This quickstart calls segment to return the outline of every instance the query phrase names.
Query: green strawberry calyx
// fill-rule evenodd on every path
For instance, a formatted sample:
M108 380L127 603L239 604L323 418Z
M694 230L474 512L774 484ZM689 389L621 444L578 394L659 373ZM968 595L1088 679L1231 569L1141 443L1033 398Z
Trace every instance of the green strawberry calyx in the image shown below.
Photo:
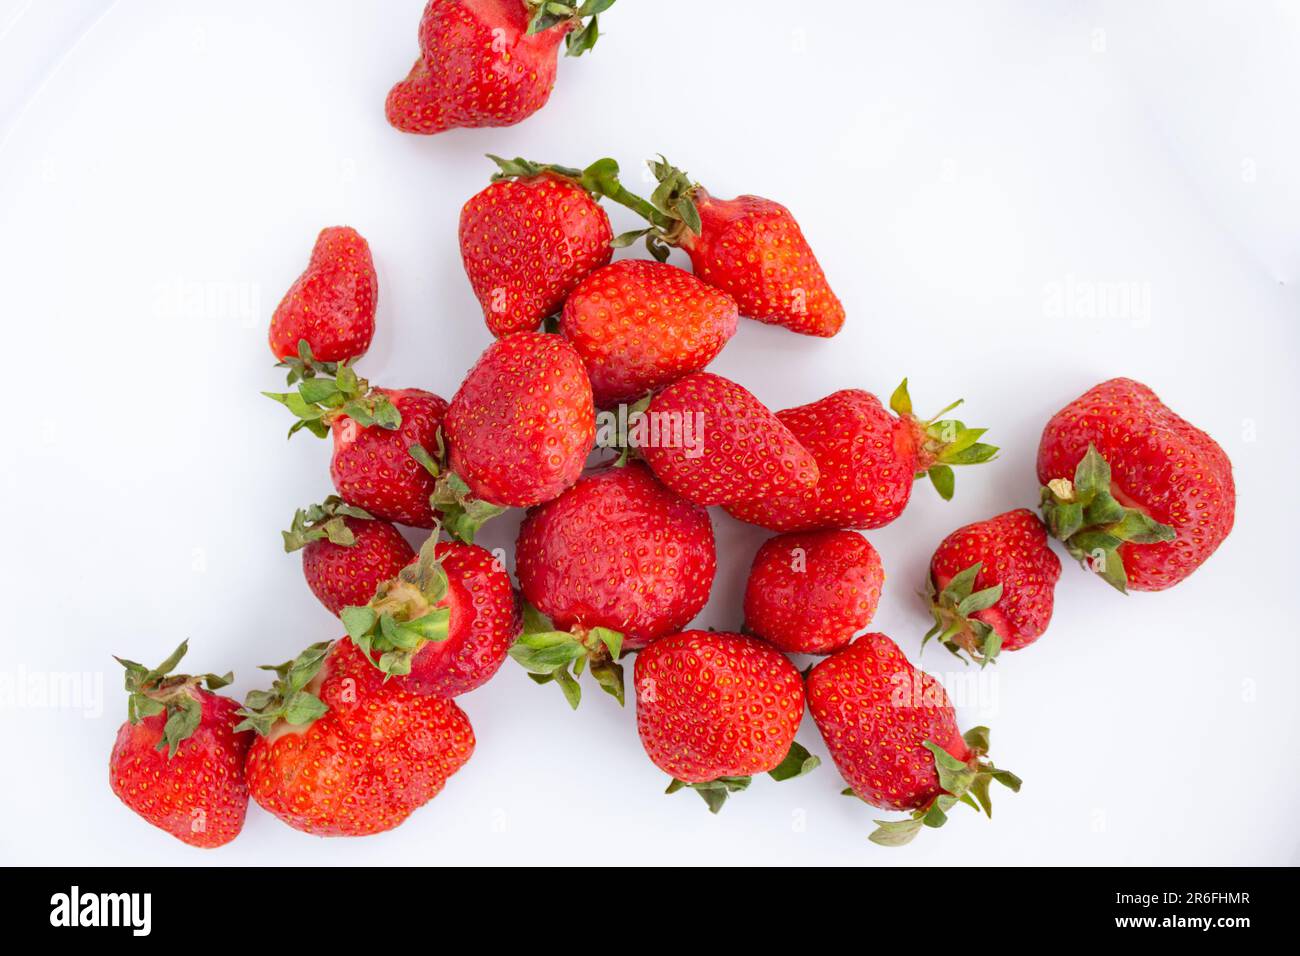
M527 0L530 20L526 35L533 35L568 24L573 26L565 36L566 55L577 57L593 48L599 37L599 15L613 6L615 0L585 0L579 3L565 3L554 0Z
M907 819L896 821L876 820L877 829L868 836L872 842L884 846L900 846L911 842L923 827L938 828L947 822L947 812L958 803L966 804L991 818L992 804L989 787L995 781L1018 793L1022 782L1019 777L1009 771L997 768L985 759L989 745L989 728L980 726L970 729L963 738L972 756L964 763L933 741L928 739L923 744L933 756L942 792L925 806L914 811ZM852 789L845 789L845 795L857 796Z
M328 706L311 690L333 641L311 644L293 660L277 665L263 665L261 669L273 671L277 676L270 689L252 691L246 696L244 706L236 712L245 719L235 727L236 731L251 730L262 736L267 736L278 722L283 721L293 726L306 727L327 712Z
M202 700L195 688L202 684L212 691L227 686L233 679L233 674L217 675L213 674L193 675L171 673L188 651L188 640L182 642L164 662L153 669L126 659L114 657L125 669L124 687L128 694L128 719L131 724L139 724L144 718L166 714L161 736L156 746L159 751L166 749L169 758L174 757L180 744L197 730L202 720Z
M936 639L959 659L977 662L982 667L995 660L1001 648L1001 637L994 628L974 615L995 605L1002 597L1004 586L1000 583L975 591L974 583L982 568L982 562L978 562L953 576L942 590L938 590L932 576L928 577L923 595L929 604L935 623L923 638L922 648L932 639Z
M619 663L624 637L621 632L605 627L577 628L570 632L558 630L549 617L525 601L523 612L523 630L509 651L509 656L528 671L529 677L538 684L557 683L571 708L577 709L581 700L581 687L577 679L587 669L600 687L624 706L625 702L623 666Z
M1000 449L996 446L980 442L979 438L987 432L986 428L970 428L958 420L941 417L964 402L959 398L928 420L920 420L913 413L912 401L908 392L908 381L905 377L891 396L890 407L898 416L911 424L916 438L917 454L915 478L928 477L936 490L944 500L952 500L955 480L952 467L984 463L992 460Z
M331 423L341 417L349 417L363 427L378 426L388 430L400 429L401 414L389 399L356 374L348 362L336 363L317 363L312 359L310 347L305 340L300 340L298 366L286 361L278 367L290 367L289 385L297 384L296 390L284 393L262 392L265 396L285 406L297 418L289 430L289 437L304 428L321 438L328 436Z
M690 784L674 777L664 793L671 794L684 789L691 789L701 796L711 813L716 814L721 810L730 794L740 792L748 788L752 782L752 776L722 776L713 780ZM821 760L796 741L792 743L788 753L779 764L767 772L770 777L779 782L806 775L820 765Z
M346 607L339 614L349 637L386 677L404 676L410 673L413 659L427 644L446 641L449 635L451 610L449 580L437 554L439 531L436 527L421 548L416 562L403 569L397 577L379 585L374 596L367 605Z
M347 504L339 496L331 495L322 502L296 511L290 529L282 532L285 553L291 553L301 549L314 541L325 540L342 547L352 547L355 543L355 536L346 523L346 518L373 520L373 516L364 510Z
M473 545L476 534L487 521L505 512L506 508L475 498L466 482L448 468L446 448L441 429L436 434L436 451L431 452L418 442L407 449L410 456L423 466L437 481L430 497L430 507L441 516L441 524L453 538Z
M1049 533L1064 543L1068 551L1085 568L1093 571L1122 593L1127 593L1127 574L1119 548L1125 545L1140 545L1172 541L1177 537L1175 529L1152 518L1139 508L1125 506L1115 498L1112 490L1110 465L1092 443L1077 466L1073 480L1062 478L1052 479L1041 491L1041 508Z

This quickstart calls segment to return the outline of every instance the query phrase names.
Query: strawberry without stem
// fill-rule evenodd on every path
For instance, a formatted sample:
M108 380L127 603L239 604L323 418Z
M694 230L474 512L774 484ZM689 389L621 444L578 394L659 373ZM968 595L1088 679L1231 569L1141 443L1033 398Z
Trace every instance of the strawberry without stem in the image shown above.
M935 623L924 641L936 637L960 658L963 651L982 666L997 657L1000 650L1014 651L1029 645L1044 633L1052 616L1054 587L1061 573L1060 561L1048 546L1045 527L1031 511L1018 509L958 529L943 540L932 557L926 591Z
M321 231L314 246L307 269L294 283L276 309L270 322L269 341L272 352L281 360L294 359L304 341L318 360L325 362L340 362L359 357L367 351L374 335L378 285L370 250L365 240L352 227L330 227Z
M869 838L882 845L902 845L913 839L923 826L942 827L950 808L959 801L991 815L989 785L994 780L1018 792L1021 780L983 760L988 746L988 728L976 727L962 737L946 692L934 678L911 665L896 644L883 634L868 634L814 666L806 681L809 708L839 771L850 786L849 792L875 807L912 812L904 821L876 821L879 827Z
M804 688L798 671L782 654L754 639L740 634L695 630L667 636L652 643L638 655L634 672L638 729L646 753L659 768L673 777L667 793L690 787L702 796L712 813L718 813L729 794L748 788L753 774L766 772L779 782L809 772L821 762L794 741L804 710Z
M990 461L999 449L978 441L986 429L966 427L963 422L939 418L961 402L957 401L928 421L914 417L905 379L891 397L892 414L873 395L861 390L841 390L815 403L775 413L801 444L811 452L819 468L820 480L810 492L727 505L727 510L738 519L782 532L840 528L873 529L895 521L908 503L915 478L926 474L944 499L952 498L954 479L952 467Z
M235 731L237 702L203 689L203 683L212 691L228 684L233 675L171 675L188 648L184 641L164 663L153 669L117 657L126 670L125 688L129 692L128 719L119 729L109 761L110 786L119 799L148 822L193 846L210 849L231 842L241 831L249 798L243 766L253 735Z
M1232 530L1235 513L1235 487L1230 460L1214 439L1173 412L1144 384L1119 377L1096 386L1058 412L1045 427L1039 446L1037 465L1044 517L1052 535L1065 542L1071 554L1119 590L1161 591L1180 582L1205 562Z

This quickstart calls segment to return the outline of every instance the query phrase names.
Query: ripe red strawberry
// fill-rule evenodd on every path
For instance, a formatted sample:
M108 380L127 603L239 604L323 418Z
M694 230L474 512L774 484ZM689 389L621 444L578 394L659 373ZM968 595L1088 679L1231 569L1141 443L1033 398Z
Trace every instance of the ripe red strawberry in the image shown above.
M879 555L869 542L858 533L838 529L779 535L766 540L755 556L746 586L744 609L746 630L788 653L827 654L848 644L873 619L885 577Z
M1029 645L1043 634L1052 616L1054 587L1061 573L1060 561L1048 546L1045 527L1031 511L1018 509L960 528L944 539L932 557L926 591L936 623L924 640L936 637L960 658L963 651L982 666L997 657L1000 650L1013 651Z
M414 693L446 697L458 696L481 686L497 672L520 631L521 623L517 600L508 574L491 552L471 544L439 541L434 534L423 545L418 562L403 569L391 581L382 582L365 605L345 608L341 616L349 635L375 662L377 667Z
M1037 469L1042 488L1043 513L1051 534L1063 541L1073 556L1119 590L1155 591L1174 586L1203 564L1232 530L1235 513L1235 488L1230 460L1215 440L1168 409L1146 385L1119 377L1096 386L1058 412L1047 424L1039 446Z
M490 185L467 201L460 214L459 241L464 267L492 335L499 337L519 331L535 331L543 320L559 312L567 297L589 273L611 261L613 235L607 214L580 182L555 170L520 159L509 161L491 157L502 168Z
M421 54L407 78L392 88L386 101L386 114L391 125L404 132L432 134L456 127L490 127L515 125L545 106L554 85L559 43L564 40L568 55L577 56L591 48L598 38L597 14L611 7L613 0L590 0L557 14L558 4L519 0L429 0L418 29Z
M307 269L293 284L274 312L270 324L269 339L271 350L282 361L299 356L299 343L305 341L316 360L323 362L340 362L359 357L367 351L374 336L378 283L369 247L365 239L349 226L322 229L313 248Z
M336 496L330 496L321 504L296 511L290 530L282 532L286 554L301 550L304 575L312 591L331 613L338 615L345 607L367 603L380 583L395 576L415 559L415 551L397 529L389 522L373 518L367 511L348 505Z
M975 727L963 737L957 726L954 712L944 688L928 674L912 666L895 643L883 634L868 634L817 664L806 679L809 708L839 771L850 786L849 791L876 808L911 812L910 818L900 821L874 821L880 826L869 838L881 845L902 845L914 838L922 826L937 827L946 822L946 813L957 801L980 807L991 817L989 783L994 780L1018 792L1021 780L983 760L988 746L988 728Z
M567 667L572 663L577 674L587 665L603 688L623 703L622 672L616 662L621 652L641 648L655 639L683 628L706 605L717 566L712 526L707 511L681 498L659 484L642 464L634 462L624 467L610 466L584 476L557 499L530 510L520 529L516 550L516 571L521 590L532 608L526 611L524 633L510 655L542 681L557 680L574 708L581 694Z
M989 461L998 448L977 441L986 429L966 427L962 422L938 418L961 402L954 403L927 422L914 417L905 379L891 397L892 415L875 396L860 390L842 390L814 403L776 413L778 417L815 458L821 476L816 487L808 492L728 505L728 512L742 520L781 532L841 527L868 529L881 527L898 518L909 500L914 479L926 473L942 497L949 500L953 492L953 466Z
M845 316L844 308L830 288L818 262L790 211L772 200L746 194L730 200L717 199L661 158L649 164L659 184L649 202L630 193L618 181L618 165L611 159L600 160L584 171L584 178L597 192L638 212L650 223L649 229L621 236L617 243L626 244L643 235L652 254L661 261L667 257L669 246L679 246L689 255L696 277L730 295L738 305L740 314L767 323L780 325L800 333L830 338L841 329Z
M321 836L360 836L391 830L440 792L448 778L468 760L476 742L467 716L451 700L414 694L373 667L350 640L314 644L293 661L276 668L278 678L272 690L252 692L242 713L246 719L242 725L260 734L249 750L246 768L249 789L255 802L295 829Z
M729 794L748 788L753 774L766 772L779 782L811 771L821 762L794 741L804 710L804 688L799 672L781 653L752 638L735 633L692 630L658 639L637 656L634 673L639 736L650 759L673 779L666 793L690 787L702 796L712 813L718 813Z
M594 441L595 424L590 383L577 352L560 336L538 333L518 333L491 344L468 374L451 402L444 427L451 469L474 498L495 506L524 507L551 500L578 479Z
M700 505L713 505L811 492L817 485L819 474L816 460L783 423L754 396L737 383L708 372L696 372L667 387L649 402L646 432L629 436L658 478L673 491Z
M253 735L235 731L238 702L202 689L203 683L212 691L228 684L232 675L171 675L188 648L184 641L164 663L152 670L134 662L117 658L126 670L125 688L129 692L128 721L120 727L109 761L110 786L119 799L148 822L193 846L212 849L232 841L243 828L249 793L243 769Z
M709 364L733 335L737 325L737 305L732 298L673 265L644 260L628 259L610 264L589 274L565 301L560 328L581 356L591 379L596 406L607 407L636 400Z
M416 527L432 528L439 515L429 500L435 489L438 470L430 448L440 453L440 431L448 406L440 396L416 388L393 390L370 386L345 364L336 367L313 364L309 357L295 392L264 394L286 406L298 417L289 434L305 428L320 437L333 434L333 452L330 471L336 490L345 502L378 518Z

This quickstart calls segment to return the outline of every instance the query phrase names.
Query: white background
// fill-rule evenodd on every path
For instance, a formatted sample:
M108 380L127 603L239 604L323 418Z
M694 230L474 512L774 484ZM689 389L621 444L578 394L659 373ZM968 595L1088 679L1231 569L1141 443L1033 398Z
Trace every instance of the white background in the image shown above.
M7 862L284 864L580 862L1210 864L1298 862L1295 577L1300 151L1294 103L1300 80L1300 3L817 4L620 0L593 55L563 62L550 106L518 127L412 138L386 126L382 99L412 61L421 2L4 2L0 2L0 301L8 382L3 457L0 858ZM763 777L713 818L694 794L661 795L666 779L642 754L633 717L592 689L578 714L509 663L492 683L462 700L480 740L474 758L438 798L395 832L357 841L312 839L252 807L241 839L217 852L194 851L143 824L110 795L105 762L124 709L113 652L153 664L189 636L191 670L235 670L239 695L262 682L255 668L340 633L278 543L294 508L328 494L327 446L305 434L286 444L287 414L257 392L280 385L264 341L266 320L326 224L351 223L371 241L380 278L379 331L361 372L382 385L428 387L449 398L488 338L456 253L457 210L490 174L485 151L578 165L613 154L637 183L640 161L661 150L720 196L752 191L785 202L797 215L849 313L843 333L827 342L746 321L712 369L746 384L775 409L856 385L886 395L906 373L920 412L964 396L966 421L990 426L1001 458L961 474L949 505L923 485L900 521L871 535L889 575L876 624L915 658L928 619L915 594L934 544L957 525L1037 500L1032 456L1048 415L1096 382L1119 373L1137 377L1221 442L1234 462L1239 498L1236 530L1204 569L1170 592L1122 597L1071 565L1064 568L1053 626L1037 646L1005 658L979 689L941 649L923 658L961 698L960 722L991 725L994 757L1026 780L1020 795L1001 794L992 822L959 807L948 826L899 851L869 845L871 810L844 797L830 761L809 778L778 785ZM763 534L717 513L721 573L700 625L736 627L746 567ZM78 673L83 706L43 704L35 692ZM488 546L510 546L517 520L499 519L485 536ZM1089 314L1087 295L1127 289L1103 315ZM799 739L826 756L810 718Z

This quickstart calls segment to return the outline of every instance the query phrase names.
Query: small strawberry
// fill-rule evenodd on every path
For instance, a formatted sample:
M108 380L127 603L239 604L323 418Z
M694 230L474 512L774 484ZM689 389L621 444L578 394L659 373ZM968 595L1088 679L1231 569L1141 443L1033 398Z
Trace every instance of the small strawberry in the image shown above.
M602 408L633 401L710 364L733 335L737 325L737 305L732 298L673 265L629 258L595 270L578 285L565 302L559 329L580 354L590 376L596 405Z
M415 559L415 552L397 529L389 522L373 518L367 511L348 505L336 496L330 496L321 504L296 511L290 530L282 532L286 554L301 550L304 575L312 591L331 613L338 615L344 607L368 603L380 583L394 576Z
M648 221L649 228L618 237L616 244L627 245L644 235L650 252L661 261L667 258L670 246L680 247L690 256L695 277L727 293L736 301L741 315L810 335L831 337L843 326L845 310L830 288L818 262L790 211L772 200L746 194L730 200L717 199L661 158L649 165L659 184L649 202L627 191L618 180L618 163L605 158L584 170L583 179L596 192L636 211Z
M568 56L579 56L594 45L599 35L597 15L612 6L614 0L588 0L576 6L538 0L429 0L419 26L420 55L407 78L392 88L386 101L386 114L393 127L408 133L433 134L457 127L497 127L517 124L539 110L548 100L555 82L559 43L564 40Z
M757 551L746 585L744 608L746 630L788 653L828 654L846 645L873 619L885 577L878 553L862 535L841 529L780 535L768 539Z
M621 652L637 649L688 624L707 603L717 564L712 525L706 510L683 499L659 484L642 464L634 462L623 467L610 466L586 475L555 500L531 509L520 527L516 551L516 571L522 592L532 607L526 609L524 633L510 654L541 682L556 680L574 708L581 696L569 666L579 675L587 664L600 685L623 703L622 669L616 662Z
M954 479L952 466L988 462L998 449L978 441L986 429L966 427L962 422L938 417L960 404L960 399L928 421L914 417L905 379L891 397L892 415L875 396L860 390L842 390L811 404L779 412L777 416L816 459L820 476L817 486L808 492L728 505L727 510L736 518L780 532L842 527L862 529L880 528L896 519L908 504L914 480L925 473L945 500L952 499Z
M242 830L249 796L243 768L253 735L236 731L238 702L210 692L228 684L233 675L171 675L188 648L184 641L164 663L153 669L117 657L126 670L125 687L129 694L128 721L120 727L109 761L110 787L120 800L148 822L193 846L211 849L231 842Z
M526 507L553 499L577 480L594 443L595 423L590 383L578 355L564 339L555 335L524 332L493 342L471 369L450 404L444 427L450 468L458 480L451 497L463 500L465 494L496 507Z
M470 758L476 742L467 716L450 700L412 693L374 668L349 639L312 645L293 661L276 667L277 679L271 690L249 693L240 727L256 730L259 735L249 750L246 770L250 794L259 805L295 829L321 836L360 836L391 830L440 792L446 781Z
M963 651L982 666L996 658L1000 650L1013 651L1029 645L1043 634L1052 616L1054 587L1061 573L1060 561L1048 546L1045 527L1031 511L1018 509L958 529L942 541L931 560L926 593L936 623L924 640L936 637L960 658Z
M452 698L481 686L498 671L521 628L517 599L507 573L492 553L471 544L439 541L435 532L422 547L418 561L380 585L365 605L345 608L340 615L349 635L387 676L398 678L403 687L415 693Z
M296 358L301 343L305 341L316 359L323 362L340 362L357 358L367 351L374 336L378 283L368 243L353 228L345 227L326 227L318 236L306 270L293 284L274 312L270 323L269 340L272 352L282 361Z
M748 788L753 774L766 772L779 782L809 772L821 763L794 740L803 715L805 693L799 672L781 653L752 638L734 633L692 630L655 640L637 656L634 672L638 729L642 744L652 762L673 778L666 793L688 788L697 791L714 814L720 810L729 794Z
M553 167L543 167L518 158L512 161L491 157L501 167L490 185L467 201L460 214L459 243L465 271L481 305L489 331L496 337L522 331L535 331L543 320L559 312L569 295L589 273L611 261L613 236L607 214L578 181Z
M659 479L672 490L699 505L713 505L807 493L816 487L820 473L812 455L772 412L741 385L708 372L696 372L668 386L651 400L646 420L648 433L638 436L634 429L629 437Z
M1122 592L1163 590L1180 582L1206 561L1232 530L1235 513L1235 487L1231 464L1222 448L1210 436L1175 414L1146 386L1131 379L1115 378L1096 386L1058 412L1045 427L1039 447L1037 465L1044 517L1050 533L1064 542L1071 555Z
M336 490L345 502L383 520L430 529L439 517L429 499L436 487L437 469L430 449L441 450L440 430L448 407L445 401L435 394L418 389L392 390L371 386L346 364L321 366L307 354L296 392L263 394L284 405L298 417L289 434L305 428L320 437L334 437L330 471Z
M978 727L961 736L947 692L932 676L912 666L897 645L883 634L867 634L817 664L807 676L807 694L810 711L837 767L851 788L844 793L855 795L876 808L912 812L904 821L880 821L869 839L881 845L894 846L910 842L923 826L940 827L946 820L946 812L959 801L981 809L991 817L990 784L994 780L1018 792L1021 782L1016 776L983 760L988 747L988 728Z

